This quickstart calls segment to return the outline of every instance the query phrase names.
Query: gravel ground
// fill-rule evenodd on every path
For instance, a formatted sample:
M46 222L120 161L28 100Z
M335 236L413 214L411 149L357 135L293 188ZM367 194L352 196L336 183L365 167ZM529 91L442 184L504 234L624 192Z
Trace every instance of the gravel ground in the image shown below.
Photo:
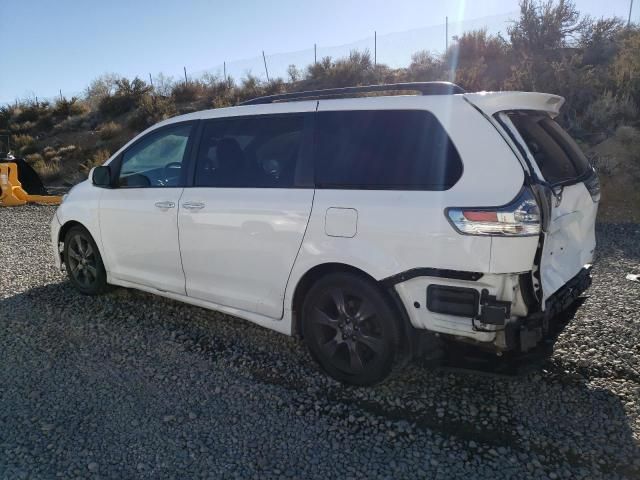
M0 210L0 478L528 478L640 478L640 284L625 279L626 273L640 273L640 225L603 225L598 228L599 254L590 295L558 338L553 356L527 375L507 376L411 364L385 384L369 389L343 387L319 373L303 347L295 340L230 317L122 288L100 298L81 297L52 266L47 227L54 208L34 206Z

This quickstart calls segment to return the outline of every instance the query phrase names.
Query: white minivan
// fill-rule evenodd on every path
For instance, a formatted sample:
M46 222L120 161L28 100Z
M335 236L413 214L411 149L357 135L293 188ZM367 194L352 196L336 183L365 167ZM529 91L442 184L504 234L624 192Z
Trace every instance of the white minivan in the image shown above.
M384 379L398 360L415 354L425 334L441 342L460 341L499 353L530 351L548 335L550 321L590 285L590 267L595 245L595 221L600 192L597 176L575 141L555 122L564 98L544 93L514 92L465 93L460 87L443 81L323 90L261 97L235 107L196 112L166 120L138 135L70 191L51 222L51 235L57 266L64 265L74 286L85 295L103 293L110 284L134 288L230 314L289 335L300 336L325 372L343 382L366 386Z

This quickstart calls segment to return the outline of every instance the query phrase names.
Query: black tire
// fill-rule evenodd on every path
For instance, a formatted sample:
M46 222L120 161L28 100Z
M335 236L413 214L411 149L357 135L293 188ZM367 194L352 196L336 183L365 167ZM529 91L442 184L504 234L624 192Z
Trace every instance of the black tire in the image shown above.
M66 233L64 241L64 260L67 273L71 282L77 290L86 295L98 295L108 291L107 277L103 262L97 246L89 232L84 228L80 226L74 226Z
M380 382L388 376L394 365L399 344L400 330L396 313L376 284L365 277L350 273L335 273L323 277L314 284L305 297L302 310L302 331L304 340L312 356L326 373L340 382L362 386L370 385Z

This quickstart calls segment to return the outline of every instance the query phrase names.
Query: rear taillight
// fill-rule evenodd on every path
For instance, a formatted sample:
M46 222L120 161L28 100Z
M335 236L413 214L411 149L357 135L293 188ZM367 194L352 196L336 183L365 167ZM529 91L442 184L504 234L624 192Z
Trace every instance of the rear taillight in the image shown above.
M467 208L447 208L446 213L448 218L456 230L463 234L476 235L507 236L528 236L541 234L541 218L539 206L529 188L524 188L515 200L505 206L499 207Z
M589 192L594 203L600 202L601 193L599 179L596 173L594 172L584 183Z

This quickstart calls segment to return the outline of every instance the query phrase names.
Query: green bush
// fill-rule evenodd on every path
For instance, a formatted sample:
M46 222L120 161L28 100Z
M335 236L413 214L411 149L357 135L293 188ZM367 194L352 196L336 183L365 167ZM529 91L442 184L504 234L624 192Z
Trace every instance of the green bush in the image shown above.
M42 117L50 114L48 102L34 102L36 101L20 105L15 114L15 121L18 122L35 122L39 121Z
M88 110L87 106L82 103L77 97L72 97L70 100L64 97L58 100L57 100L53 109L52 112L54 116L60 118L64 118L83 114Z

